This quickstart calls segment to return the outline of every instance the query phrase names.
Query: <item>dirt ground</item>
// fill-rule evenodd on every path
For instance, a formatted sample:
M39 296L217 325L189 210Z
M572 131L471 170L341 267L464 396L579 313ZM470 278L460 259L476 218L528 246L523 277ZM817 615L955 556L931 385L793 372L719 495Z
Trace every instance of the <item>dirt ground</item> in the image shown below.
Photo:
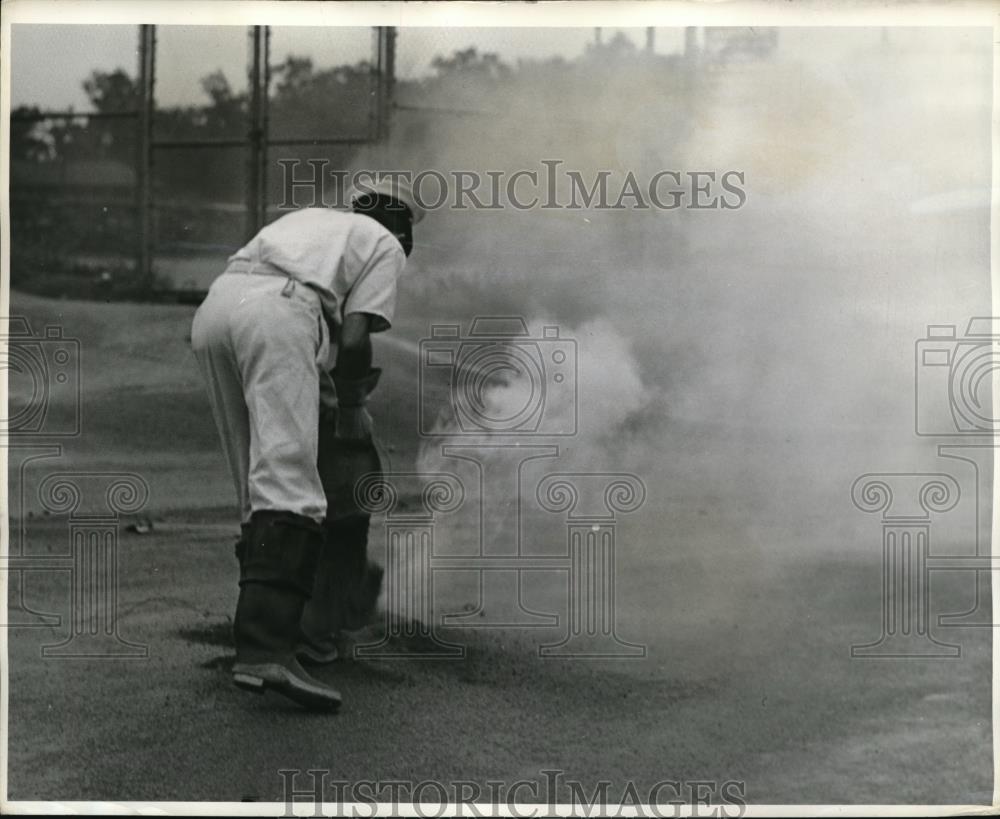
M28 316L36 329L57 321L82 342L84 435L66 442L58 460L30 463L11 483L25 488L25 554L67 554L67 520L42 514L33 490L50 470L139 472L150 486L151 533L137 534L120 525L118 624L121 639L149 647L143 659L43 659L40 649L68 636L69 619L56 626L10 628L10 798L17 800L282 800L282 769L328 769L333 780L539 781L547 768L584 783L612 782L612 795L632 782L643 792L658 780L740 780L751 803L982 803L991 800L990 629L961 630L962 656L952 660L851 660L849 646L877 638L881 620L877 521L856 513L831 531L806 516L772 515L745 484L745 497L719 498L720 487L694 473L681 485L659 487L651 515L621 529L622 543L644 539L653 547L621 552L617 633L648 648L646 658L625 660L542 660L536 646L558 640L559 631L445 629L440 634L468 647L464 660L351 659L318 674L341 688L346 704L338 716L308 715L272 697L256 698L233 689L226 672L233 659L229 631L236 593L231 488L185 339L191 308L58 302L15 294L12 313ZM70 604L68 573L35 571L24 578L25 602L35 612L65 612ZM958 611L970 603L967 573L946 573L933 587L934 611ZM399 376L379 406L385 432L392 439L392 411L406 412L405 377ZM441 611L459 611L475 599L457 582L441 590ZM787 545L811 539L826 543L848 537L868 548L789 551ZM402 346L380 345L378 352L405 373ZM759 563L763 545L786 556L764 571ZM404 653L420 647L400 637L395 643ZM378 527L374 527L372 553L382 554ZM146 332L123 341L140 320ZM399 464L414 456L398 446Z

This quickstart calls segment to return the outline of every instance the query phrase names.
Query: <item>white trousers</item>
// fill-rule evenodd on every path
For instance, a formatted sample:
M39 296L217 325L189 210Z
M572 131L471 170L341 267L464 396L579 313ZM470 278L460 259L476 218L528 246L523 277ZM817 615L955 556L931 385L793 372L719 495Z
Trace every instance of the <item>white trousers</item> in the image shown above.
M192 346L208 389L209 400L235 484L243 522L248 521L253 511L266 510L290 511L322 522L326 513L326 500L317 469L318 440L321 379L329 379L325 369L330 342L318 295L306 285L279 276L226 272L217 278L195 316L192 328Z

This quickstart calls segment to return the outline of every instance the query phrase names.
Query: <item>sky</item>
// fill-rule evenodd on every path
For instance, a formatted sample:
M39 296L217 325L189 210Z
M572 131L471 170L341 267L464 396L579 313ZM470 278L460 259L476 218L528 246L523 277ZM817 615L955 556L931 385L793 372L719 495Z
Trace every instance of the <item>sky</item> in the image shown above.
M121 67L134 76L136 69L137 28L131 25L71 26L15 24L12 28L12 103L34 105L53 110L89 108L81 82L94 69L111 70ZM594 28L520 28L516 29L410 28L400 30L397 42L397 76L411 78L430 72L431 59L474 44L480 51L496 51L508 63L525 58L576 57L595 36ZM156 98L161 106L204 102L198 80L215 70L222 70L235 90L245 87L248 30L244 27L158 26L158 42ZM372 55L372 30L368 28L272 28L272 63L281 62L289 53L312 56L317 67L357 62ZM673 53L683 47L683 29L657 29L656 52ZM645 29L603 29L605 41L620 30L639 47L645 46Z

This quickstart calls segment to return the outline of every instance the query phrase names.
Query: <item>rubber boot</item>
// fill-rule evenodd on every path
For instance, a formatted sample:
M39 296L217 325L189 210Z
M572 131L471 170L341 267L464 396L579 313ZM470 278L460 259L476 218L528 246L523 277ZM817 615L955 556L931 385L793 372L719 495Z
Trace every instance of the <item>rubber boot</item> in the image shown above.
M325 542L319 558L313 595L304 608L301 624L302 640L297 650L300 661L324 665L338 658L338 638L343 631L354 631L373 622L382 585L383 569L367 559L367 546L370 515L354 515L340 520L328 521L325 525Z
M322 541L322 530L314 521L291 513L266 511L253 513L248 534L241 544L240 591L234 626L237 657L233 669L233 681L240 688L259 693L270 689L311 710L334 710L341 704L340 693L312 677L299 665L294 652L299 639L299 625L306 600L311 594L318 556Z

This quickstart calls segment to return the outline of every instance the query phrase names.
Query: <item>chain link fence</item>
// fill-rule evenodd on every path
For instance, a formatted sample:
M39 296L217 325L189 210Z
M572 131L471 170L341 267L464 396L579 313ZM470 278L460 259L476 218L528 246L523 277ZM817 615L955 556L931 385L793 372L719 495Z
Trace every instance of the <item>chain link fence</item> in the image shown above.
M74 297L199 299L228 256L277 213L282 193L279 159L323 155L337 167L344 167L355 149L385 137L393 68L394 30L386 28L342 28L321 32L319 40L293 28L251 27L138 26L136 31L138 60L134 69L96 70L80 80L94 109L83 112L46 110L20 105L11 112L11 266L13 287L43 294ZM223 56L242 52L246 60Z

